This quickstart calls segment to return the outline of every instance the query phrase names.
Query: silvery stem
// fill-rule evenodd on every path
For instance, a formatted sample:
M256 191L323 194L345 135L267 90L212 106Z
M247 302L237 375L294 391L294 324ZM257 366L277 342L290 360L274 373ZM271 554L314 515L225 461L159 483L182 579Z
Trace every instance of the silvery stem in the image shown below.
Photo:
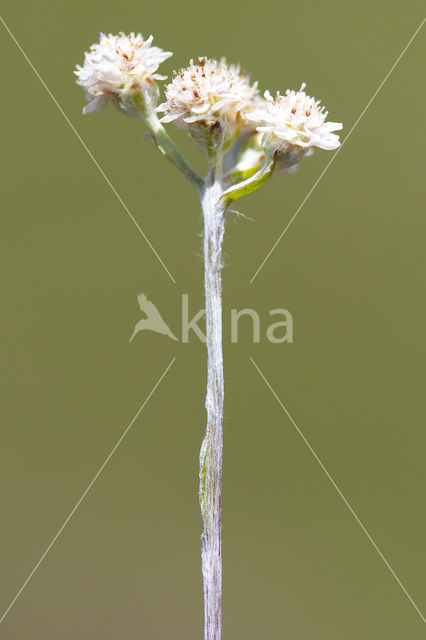
M202 209L204 221L205 304L206 310L207 380L206 408L207 414L207 427L200 453L200 480L199 497L203 522L202 543L202 565L204 592L204 640L220 640L221 636L222 565L221 552L221 495L222 473L223 423L223 405L224 385L223 374L222 329L221 275L222 261L222 244L224 229L224 203L220 199L222 192L221 183L212 181L206 188L202 198Z

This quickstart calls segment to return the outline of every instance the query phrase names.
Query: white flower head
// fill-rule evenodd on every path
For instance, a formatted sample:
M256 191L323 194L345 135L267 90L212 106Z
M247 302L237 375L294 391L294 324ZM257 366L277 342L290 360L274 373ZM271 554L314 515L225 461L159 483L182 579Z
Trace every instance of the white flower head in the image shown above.
M253 109L254 100L258 93L257 84L251 85L249 77L241 73L238 65L228 65L223 57L220 61L199 57L197 65L191 60L189 66L175 73L173 80L166 88L166 101L156 109L166 114L161 119L162 123L175 122L179 124L189 124L198 123L210 126L222 121L234 123L244 119L245 113Z
M153 89L155 80L164 80L165 76L156 73L160 64L173 54L158 47L152 46L153 36L145 40L140 33L136 34L132 33L128 36L120 31L119 36L100 34L99 42L92 45L89 52L85 52L85 61L82 67L78 65L75 73L78 77L77 83L85 89L89 102L84 109L84 113L101 110L111 100L116 103L132 94L146 90Z
M250 113L246 115L247 119L256 124L257 131L270 136L275 144L283 143L283 147L287 148L290 144L305 149L315 146L327 150L336 149L340 144L338 135L332 132L342 129L342 124L334 122L325 122L328 114L323 107L319 108L320 102L304 93L305 84L304 82L298 92L287 90L283 97L278 91L274 99L268 91L265 92L263 104Z

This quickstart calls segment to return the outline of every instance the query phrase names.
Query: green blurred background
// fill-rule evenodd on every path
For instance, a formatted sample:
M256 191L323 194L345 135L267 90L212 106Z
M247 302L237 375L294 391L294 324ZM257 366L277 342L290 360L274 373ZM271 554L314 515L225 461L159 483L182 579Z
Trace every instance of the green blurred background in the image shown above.
M206 4L57 1L5 5L3 17L177 281L172 283L5 29L0 33L3 65L1 286L3 350L1 455L1 612L7 606L170 361L176 361L88 495L0 627L0 638L7 640L126 640L201 639L202 601L199 551L201 526L197 498L198 451L204 428L205 347L194 337L185 345L153 333L142 333L128 343L134 325L141 317L135 296L141 291L154 301L174 331L180 333L180 294L188 292L193 312L202 307L201 223L197 199L191 188L156 151L135 120L121 116L110 106L101 116L81 116L84 97L71 72L100 31L139 31L176 55L161 67L166 74L200 54L241 62L263 89L298 88L304 80L310 93L323 100L333 120L344 122L344 137L423 18L421 2L224 2ZM252 285L249 280L332 155L320 151L302 163L296 176L278 175L254 195L239 201L239 210L255 221L230 216L226 234L224 284L226 404L223 507L224 639L345 640L417 640L425 636L421 619L250 362L252 355L419 607L424 608L424 444L421 391L423 183L424 140L419 139L425 106L419 81L425 36L421 31ZM269 308L287 307L294 317L294 344L269 344L265 339ZM239 344L230 344L229 309L256 308L262 321L262 343L253 345L248 321L242 321Z

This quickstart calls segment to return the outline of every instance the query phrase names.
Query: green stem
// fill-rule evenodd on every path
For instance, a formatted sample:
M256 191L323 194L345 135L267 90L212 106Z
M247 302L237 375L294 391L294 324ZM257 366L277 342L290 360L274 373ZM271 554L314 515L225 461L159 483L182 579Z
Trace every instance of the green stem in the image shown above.
M276 153L271 151L266 153L264 163L262 167L255 174L239 183L228 188L222 195L221 199L228 203L254 191L260 187L272 174L276 163Z
M148 94L143 95L136 92L133 97L137 109L143 116L153 136L158 149L189 179L200 195L202 194L204 186L204 181L179 151L161 123L157 116L153 102Z

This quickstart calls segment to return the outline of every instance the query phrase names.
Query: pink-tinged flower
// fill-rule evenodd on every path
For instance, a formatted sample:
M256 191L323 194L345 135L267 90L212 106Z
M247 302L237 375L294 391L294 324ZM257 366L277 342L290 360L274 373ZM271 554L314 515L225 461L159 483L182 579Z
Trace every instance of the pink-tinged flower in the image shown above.
M251 112L246 114L246 118L254 124L258 132L269 135L274 144L279 145L281 141L284 148L293 145L305 149L316 146L322 149L333 150L340 146L339 136L333 132L342 129L342 123L325 122L328 114L323 107L319 107L320 102L304 93L305 83L303 83L299 92L287 90L283 97L278 91L274 99L268 91L264 93L265 101Z
M158 47L152 46L153 36L145 40L140 33L136 34L132 33L128 36L123 33L105 35L101 33L98 43L92 45L89 52L85 52L85 60L83 66L77 65L77 69L74 73L78 76L77 83L85 89L87 98L90 102L84 107L83 114L102 110L109 100L118 103L134 93L142 92L147 89L152 89L155 80L164 80L165 76L156 73L160 64L173 54Z
M162 123L174 122L181 124L189 124L198 123L210 126L222 121L237 122L248 111L254 107L254 100L257 95L257 84L251 85L249 77L240 73L240 66L228 65L224 59L218 61L201 57L196 64L191 60L189 66L175 73L173 80L166 88L166 101L156 109L166 114L161 118Z

